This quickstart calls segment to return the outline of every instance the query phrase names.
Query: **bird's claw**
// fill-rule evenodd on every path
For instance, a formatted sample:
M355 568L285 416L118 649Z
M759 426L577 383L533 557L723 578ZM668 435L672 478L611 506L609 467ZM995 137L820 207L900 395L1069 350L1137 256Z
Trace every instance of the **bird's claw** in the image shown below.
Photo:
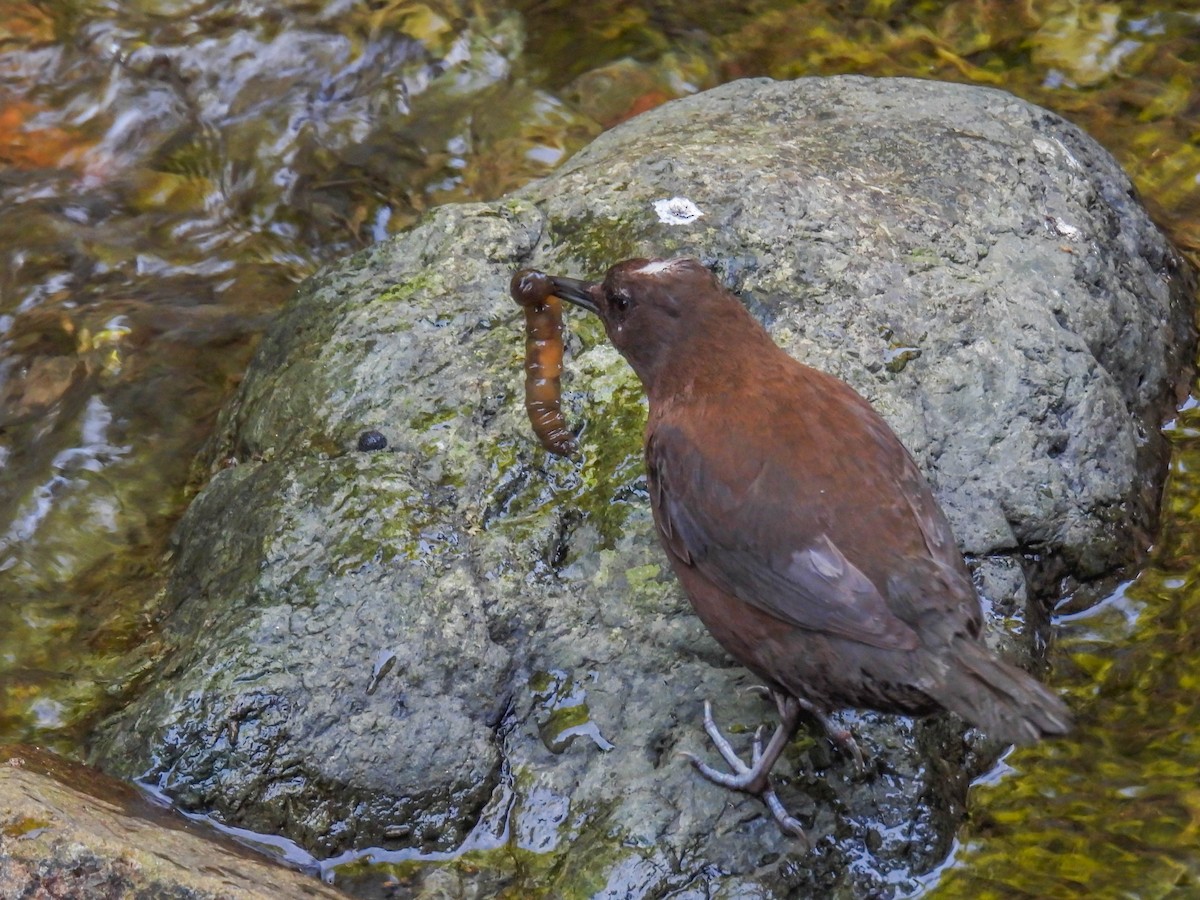
M762 740L763 726L761 725L756 728L752 744L752 767L759 765L762 758Z
M771 812L773 817L783 832L802 841L807 848L811 846L807 834L798 820L789 814L778 797L773 787L769 786L760 794L763 801Z
M715 784L757 796L764 802L781 829L787 834L807 842L807 837L799 821L790 815L779 799L767 776L794 730L794 717L784 719L763 751L763 726L757 727L752 741L751 754L751 765L747 766L734 749L713 719L711 703L706 700L704 706L704 729L716 748L733 772L724 772L716 770L691 753L679 753L705 778Z
M711 782L730 789L750 793L758 793L748 789L749 781L745 776L752 771L739 761L738 767L742 770L736 774L726 773L713 768L691 753L684 753L683 755L701 775Z
M848 753L853 758L858 776L866 773L866 766L864 756L850 730L829 728L828 734L832 742L844 752ZM827 728L830 723L826 722Z
M720 754L734 771L743 777L752 771L751 767L747 767L727 739L723 734L713 718L711 702L706 700L704 706L704 728L710 739ZM712 775L723 775L701 763L693 757L694 763L703 773L706 768L711 775L704 773L713 781ZM742 790L746 788L735 784L729 783L723 780L717 782L732 788Z
M842 751L849 754L855 762L857 772L860 776L866 772L864 756L850 730L836 728L830 718L823 711L807 701L791 697L791 701L814 717L822 726L831 742ZM777 703L780 703L779 695L775 695ZM784 709L780 705L781 715Z

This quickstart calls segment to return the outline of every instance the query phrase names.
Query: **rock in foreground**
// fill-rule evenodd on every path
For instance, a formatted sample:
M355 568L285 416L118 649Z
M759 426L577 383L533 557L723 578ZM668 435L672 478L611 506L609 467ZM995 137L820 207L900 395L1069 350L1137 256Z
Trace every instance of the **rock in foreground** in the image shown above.
M155 900L168 897L177 900L278 900L282 898L334 900L347 896L306 875L272 865L250 851L166 809L155 807L130 786L37 748L0 747L0 896L8 898L61 898Z

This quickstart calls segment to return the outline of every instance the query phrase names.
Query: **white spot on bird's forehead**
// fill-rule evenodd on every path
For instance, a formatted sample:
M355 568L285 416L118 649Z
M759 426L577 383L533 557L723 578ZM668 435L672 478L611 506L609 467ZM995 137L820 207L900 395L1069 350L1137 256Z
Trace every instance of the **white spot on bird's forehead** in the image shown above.
M690 199L683 197L675 197L667 199L653 200L653 206L661 222L670 225L687 224L704 215L702 211Z
M632 272L636 274L651 276L656 276L668 273L685 261L685 258L676 258L672 259L664 259L652 260Z

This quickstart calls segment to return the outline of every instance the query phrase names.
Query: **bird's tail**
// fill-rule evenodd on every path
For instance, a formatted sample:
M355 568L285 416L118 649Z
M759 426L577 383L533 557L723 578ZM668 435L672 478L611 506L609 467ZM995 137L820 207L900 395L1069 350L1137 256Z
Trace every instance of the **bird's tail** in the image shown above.
M1030 744L1043 737L1067 733L1072 728L1072 718L1068 707L1054 692L1020 669L997 658L982 644L964 640L958 649L959 672L943 686L941 695L937 697L941 704L977 726L990 736L1010 743Z

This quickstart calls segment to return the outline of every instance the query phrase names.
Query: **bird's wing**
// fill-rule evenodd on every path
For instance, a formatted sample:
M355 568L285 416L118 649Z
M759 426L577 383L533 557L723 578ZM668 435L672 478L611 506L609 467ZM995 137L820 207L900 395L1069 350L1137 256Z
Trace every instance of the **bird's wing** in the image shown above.
M729 593L799 628L833 634L885 649L914 649L921 643L915 630L893 613L876 587L820 528L818 517L796 506L796 499L769 476L752 479L727 477L711 454L705 456L679 428L659 427L650 438L646 452L650 497L662 539L672 554Z

